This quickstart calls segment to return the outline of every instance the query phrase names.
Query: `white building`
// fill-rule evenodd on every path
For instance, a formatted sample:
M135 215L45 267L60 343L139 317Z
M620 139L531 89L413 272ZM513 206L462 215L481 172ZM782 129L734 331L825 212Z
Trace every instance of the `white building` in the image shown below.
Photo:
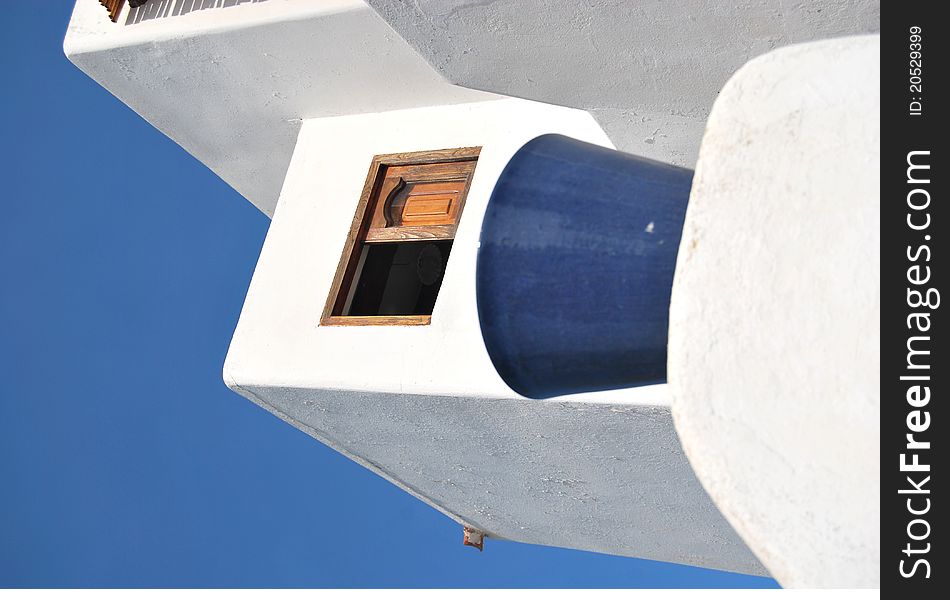
M805 533L792 550L764 542L742 511L754 510L730 499L714 475L712 502L681 448L666 384L542 400L524 399L506 386L489 360L479 331L474 276L481 219L498 175L521 144L543 133L557 133L685 167L695 166L706 121L717 95L734 71L754 57L787 44L877 31L880 11L874 0L731 3L596 2L591 9L581 3L360 0L153 0L135 9L121 5L114 23L98 0L77 0L63 48L72 62L202 162L273 219L222 371L228 387L380 475L480 536L565 547L764 575L763 561L787 585L874 585L868 548L858 545L859 565L809 577L774 556L813 546ZM437 227L452 249L430 318L386 322L361 319L351 266L372 258L353 251L367 235L425 235ZM376 185L409 190L403 220L357 213L376 193L371 164L383 170ZM398 176L400 166L422 161L463 168L452 176ZM776 508L782 524L767 535L778 536L800 525ZM700 431L686 446L722 451ZM681 402L677 421L690 422L689 402ZM439 158L427 153L449 149L461 149Z

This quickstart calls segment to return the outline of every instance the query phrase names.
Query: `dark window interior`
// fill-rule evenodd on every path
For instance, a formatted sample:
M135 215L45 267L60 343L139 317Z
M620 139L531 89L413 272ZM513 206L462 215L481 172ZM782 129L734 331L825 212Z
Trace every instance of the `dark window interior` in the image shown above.
M422 241L364 244L352 297L343 314L350 316L382 315L387 316L412 315L431 315L442 281L445 268L452 245L452 240Z

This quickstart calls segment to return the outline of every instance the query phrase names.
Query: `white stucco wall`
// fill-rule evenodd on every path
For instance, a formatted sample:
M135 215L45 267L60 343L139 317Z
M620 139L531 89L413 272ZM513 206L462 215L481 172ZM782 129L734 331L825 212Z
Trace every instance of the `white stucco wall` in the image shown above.
M98 0L77 0L64 42L65 55L78 67L208 167L270 217L274 210L302 119L493 99L497 96L448 84L362 0L274 0L201 10L126 25L111 23Z
M747 63L726 85L713 108L702 145L678 258L671 305L668 372L677 429L696 473L722 511L782 585L801 587L876 587L880 576L880 188L880 108L879 37L869 36L817 42L778 50Z
M611 142L586 112L521 100L506 100L313 120L304 122L284 187L225 365L231 377L256 384L385 392L503 398L518 398L497 375L481 340L475 297L475 267L481 221L494 184L510 157L525 142L543 133L555 132L609 147ZM318 327L319 321L373 155L481 145L482 149L430 325L418 327ZM637 389L580 395L581 399L668 405L662 385ZM367 346L373 348L374 365L368 374L364 357Z
M695 164L705 123L717 94L733 72L755 56L792 43L880 31L880 0L765 0L733 2L718 0L587 0L583 2L540 0L367 0L446 80L461 86L587 110L596 118L619 150L690 168Z
M759 52L800 40L878 29L879 7L875 0L737 3L592 2L533 5L516 0L403 2L348 0L270 0L111 24L97 0L78 0L63 46L70 60L274 218L223 370L227 385L461 522L498 537L750 572L763 571L697 482L676 439L666 385L541 401L520 399L498 378L481 343L475 307L474 278L478 229L493 183L514 150L536 134L557 132L610 147L607 134L619 148L675 164L692 165L709 108L728 73ZM874 99L866 45L832 42L811 54L798 49L753 62L724 90L710 121L674 296L670 364L677 418L694 465L725 514L783 583L791 585L865 585L872 581L876 489L868 490L876 449L873 344L856 344L850 334L874 335L869 319L878 306L867 265L876 264L876 222L869 206L877 140L866 124ZM430 327L321 328L316 324L373 154L474 145L484 146ZM825 280L817 295L802 294L815 270L834 267L861 293L857 311L835 303L851 294L842 281ZM851 357L842 373L871 373L860 386L827 370L832 350ZM848 423L850 447L833 443L833 422ZM476 89L559 103L589 112L496 96ZM834 242L835 259L818 264L819 249ZM843 483L828 455L849 464ZM849 515L831 507L862 499ZM795 200L779 207L761 199L787 196ZM731 265L738 247L754 259ZM749 282L781 275L770 289ZM831 180L843 167L861 177ZM842 333L829 344L821 327ZM829 421L814 421L816 411L827 411ZM832 73L840 82L812 79ZM782 314L762 308L788 305Z
M758 54L790 43L880 30L879 0L831 0L722 3L717 0L549 2L541 0L415 0L276 0L219 4L201 0L202 10L177 11L176 4L196 5L196 1L153 2L136 11L124 11L119 24L110 23L98 0L77 0L64 43L65 53L76 65L197 158L269 216L274 209L301 119L487 100L499 94L584 109L595 117L618 149L690 168L695 162L706 117L719 89L734 70Z
M761 574L765 572L717 511L692 473L677 440L664 385L539 401L520 398L497 376L481 340L475 301L475 266L481 220L496 179L512 154L527 140L544 133L560 133L609 147L609 141L594 120L582 111L511 99L305 121L224 367L224 378L231 388L455 519L494 537ZM377 154L457 147L482 146L481 152L430 326L322 327L318 324L372 157Z

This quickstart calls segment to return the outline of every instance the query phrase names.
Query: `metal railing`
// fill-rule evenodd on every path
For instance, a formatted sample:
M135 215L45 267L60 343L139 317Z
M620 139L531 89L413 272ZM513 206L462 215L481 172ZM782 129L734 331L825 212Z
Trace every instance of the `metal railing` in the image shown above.
M99 0L101 5L102 5L107 9L110 18L113 22L117 22L120 13L127 0ZM150 0L128 0L129 8L136 8L147 3Z

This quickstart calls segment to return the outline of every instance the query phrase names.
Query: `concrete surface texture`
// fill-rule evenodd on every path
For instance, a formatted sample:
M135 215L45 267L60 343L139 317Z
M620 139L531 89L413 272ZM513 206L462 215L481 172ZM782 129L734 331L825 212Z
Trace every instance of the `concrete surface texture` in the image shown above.
M541 403L520 398L497 376L481 340L474 289L479 229L493 186L509 158L523 143L541 133L556 132L609 147L607 137L586 112L514 99L478 103L309 120L304 122L285 184L227 356L223 376L231 388L399 485L453 518L500 538L637 556L745 572L764 573L689 472L675 436L664 385L586 394ZM319 327L318 323L373 154L482 145L482 149L430 325L421 327Z
M694 166L706 119L720 89L737 69L756 56L790 43L879 31L880 9L878 0L765 0L664 2L660 0L590 0L571 2L548 0L366 0L445 78L456 85L587 110L596 118L619 150L681 166Z
M712 104L727 78L748 59L788 43L878 30L879 8L876 0L691 2L458 0L301 0L164 2L113 25L97 0L78 0L63 45L69 59L273 218L224 367L227 385L458 520L498 537L763 574L747 543L784 585L873 585L876 580L877 484L877 305L876 118L876 45L869 39L842 40L770 54L740 71L717 101L701 153L700 140ZM541 402L522 399L501 381L484 350L477 319L474 276L479 228L492 188L506 162L524 141L553 132L683 166L700 165L674 291L669 368L675 394L674 415L690 460L712 500L689 469L674 430L667 385L588 394ZM372 155L464 146L483 147L432 320L427 327L318 327L318 323Z
M65 52L72 62L222 178L266 214L273 213L302 119L482 100L495 96L448 84L362 0L272 0L206 8L128 24L112 24L98 0L77 0L64 43ZM126 9L124 19L135 15Z
M385 478L464 525L473 527L494 538L588 550L760 575L768 575L710 501L684 457L667 407L548 401L384 394L292 388L247 386L234 389L266 409Z
M678 258L671 305L668 373L677 430L696 473L726 517L784 587L874 587L879 585L880 301L880 153L879 37L868 35L787 47L751 61L728 82L713 107L700 154Z

